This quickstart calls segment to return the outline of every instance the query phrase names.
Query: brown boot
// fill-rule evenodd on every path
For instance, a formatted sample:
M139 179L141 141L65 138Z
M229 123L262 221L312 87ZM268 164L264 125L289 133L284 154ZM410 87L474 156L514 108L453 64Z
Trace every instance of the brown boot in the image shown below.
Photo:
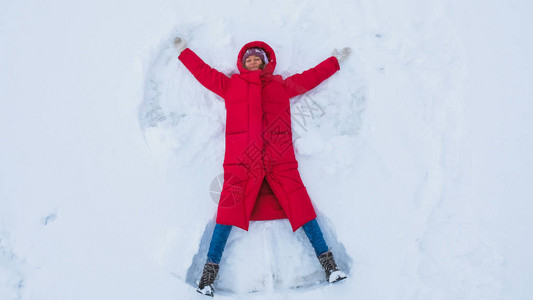
M197 291L199 293L213 297L214 296L214 292L213 283L218 277L217 276L219 269L219 265L214 263L207 262L204 266L203 273L198 286Z
M325 271L328 282L333 283L347 278L346 274L344 272L340 271L335 262L333 255L330 251L321 254L318 258L320 262L320 263Z

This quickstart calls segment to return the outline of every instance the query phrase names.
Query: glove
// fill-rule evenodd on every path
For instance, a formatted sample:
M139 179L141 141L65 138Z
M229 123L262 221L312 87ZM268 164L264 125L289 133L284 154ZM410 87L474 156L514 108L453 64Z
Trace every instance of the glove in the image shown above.
M185 40L181 39L180 37L176 37L174 40L174 46L177 50L179 55L187 46Z
M348 47L346 47L339 51L336 49L335 48L331 56L335 56L340 64L342 62L350 55L351 51L352 50Z

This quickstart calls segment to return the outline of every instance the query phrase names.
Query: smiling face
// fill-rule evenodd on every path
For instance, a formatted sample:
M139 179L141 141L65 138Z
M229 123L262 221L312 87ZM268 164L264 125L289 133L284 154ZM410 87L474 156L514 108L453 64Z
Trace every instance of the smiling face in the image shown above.
M249 70L253 71L264 68L264 64L261 58L255 55L251 55L246 58L244 67Z

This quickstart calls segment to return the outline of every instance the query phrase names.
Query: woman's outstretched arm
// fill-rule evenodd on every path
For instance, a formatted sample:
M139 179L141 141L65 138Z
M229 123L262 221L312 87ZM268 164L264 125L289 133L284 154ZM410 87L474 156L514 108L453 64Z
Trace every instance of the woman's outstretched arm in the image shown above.
M286 90L290 98L300 95L312 89L328 78L340 69L339 63L343 61L350 53L350 48L344 48L340 52L335 49L331 57L325 60L313 68L298 74L293 75L284 80Z
M223 98L229 84L230 79L222 73L212 68L207 64L197 55L193 51L186 47L185 41L180 38L176 38L173 43L180 54L178 58L201 84L208 89Z

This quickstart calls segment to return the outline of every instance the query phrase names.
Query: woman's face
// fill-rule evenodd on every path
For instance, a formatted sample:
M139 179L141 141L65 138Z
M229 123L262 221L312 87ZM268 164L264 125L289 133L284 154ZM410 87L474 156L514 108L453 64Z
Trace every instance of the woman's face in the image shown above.
M257 56L253 55L251 55L245 59L245 68L249 70L254 71L262 68L263 67L263 63L262 59Z

